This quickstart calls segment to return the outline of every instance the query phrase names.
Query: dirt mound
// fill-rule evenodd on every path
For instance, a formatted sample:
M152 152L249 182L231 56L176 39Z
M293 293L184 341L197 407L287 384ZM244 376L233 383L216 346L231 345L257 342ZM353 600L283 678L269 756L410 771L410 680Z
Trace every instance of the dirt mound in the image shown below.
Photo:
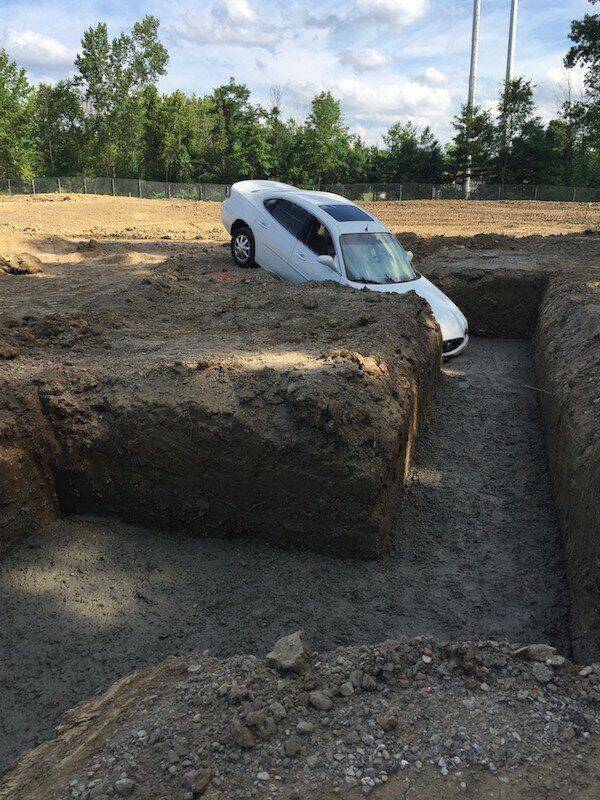
M44 272L44 266L39 258L30 253L21 253L16 255L11 256L7 259L0 257L0 272L17 275L38 274Z
M206 654L168 660L154 669L121 680L106 693L80 705L66 716L57 738L33 750L6 772L0 785L0 798L15 800L61 800L116 797L213 798L306 798L359 797L380 787L384 798L410 797L531 798L547 797L547 770L560 767L552 778L553 796L563 798L578 786L577 797L592 799L600 788L598 762L600 664L581 670L546 645L517 646L497 641L440 645L428 638L342 649L326 655L310 653L298 633L277 644L266 660L250 656L219 661Z
M306 285L301 289L278 283L265 274L211 273L193 283L176 277L183 263L176 260L139 279L134 265L131 283L94 298L91 315L41 314L5 319L1 329L8 344L21 349L21 355L6 362L2 375L3 447L27 440L44 420L44 437L61 443L49 462L53 478L48 491L57 495L62 511L113 514L125 520L218 535L248 534L286 543L372 555L384 551L391 525L392 497L402 487L418 423L437 378L441 339L426 304L414 294L398 298L347 289L333 284ZM23 457L41 463L49 446L43 442L41 449L25 449Z
M571 628L574 652L580 659L596 658L600 652L600 281L596 273L573 280L555 280L545 296L536 335L536 343L541 406L544 416L550 467L566 550L567 567L569 575Z

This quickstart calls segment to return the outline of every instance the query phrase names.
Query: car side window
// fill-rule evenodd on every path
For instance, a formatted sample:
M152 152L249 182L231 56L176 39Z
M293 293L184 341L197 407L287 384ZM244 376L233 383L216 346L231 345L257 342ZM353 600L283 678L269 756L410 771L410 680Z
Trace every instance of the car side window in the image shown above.
M280 199L271 199L264 202L264 206L277 221L296 238L303 239L307 224L311 216L309 213L299 206L286 200Z
M335 249L331 235L325 225L319 220L311 215L310 222L308 226L304 243L317 255L329 255L335 258Z

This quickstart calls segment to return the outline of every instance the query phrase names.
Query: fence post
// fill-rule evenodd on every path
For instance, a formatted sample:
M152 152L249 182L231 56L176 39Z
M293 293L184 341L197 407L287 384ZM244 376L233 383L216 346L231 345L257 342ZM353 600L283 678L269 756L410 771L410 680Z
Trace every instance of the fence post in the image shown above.
M114 177L111 177L111 187L112 195L115 196L115 181Z
M169 182L167 182L167 197L170 201L171 197L171 183Z
M432 184L431 197L432 200L435 199L435 185Z
M87 194L87 180L85 175L83 178L83 186L84 194Z
M536 200L537 202L538 196L538 190L539 188L536 184L535 189L534 196L534 200Z
M57 177L57 185L58 193L61 194L62 189L61 185L61 181L60 177Z
M141 179L138 179L138 196L141 200L142 197L141 180Z
M403 186L404 185L400 184L399 189L399 198L398 196L399 201L402 201Z
M199 185L199 197L202 202L203 199L203 186L201 182Z
M502 198L502 185L499 185L498 188L498 200L499 202Z
M8 185L8 191L9 195L12 195L11 179L7 179Z
M572 202L576 202L576 197L577 189L575 186L573 190L573 195Z
M31 180L32 194L35 195L36 193L35 178Z

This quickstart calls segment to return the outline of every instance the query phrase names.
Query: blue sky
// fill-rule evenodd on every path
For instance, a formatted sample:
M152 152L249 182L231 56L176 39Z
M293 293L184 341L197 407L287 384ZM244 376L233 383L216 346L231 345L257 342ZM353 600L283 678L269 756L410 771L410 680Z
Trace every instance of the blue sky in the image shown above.
M267 102L272 85L282 87L284 112L301 120L307 112L312 95L328 88L341 100L347 124L369 142L379 142L382 133L397 120L428 124L444 142L451 136L451 118L464 102L468 77L472 0L225 0L122 2L107 0L0 0L0 46L27 69L32 80L54 81L70 72L84 28L105 20L114 35L148 12L161 19L161 35L171 55L167 74L160 83L163 90L181 89L202 94L232 76L251 87L254 101ZM563 97L565 76L561 62L568 45L570 21L593 9L586 0L520 0L515 73L534 80L541 117L549 120ZM510 0L482 0L481 42L477 102L493 108L504 75ZM571 78L576 92L581 84L581 74Z

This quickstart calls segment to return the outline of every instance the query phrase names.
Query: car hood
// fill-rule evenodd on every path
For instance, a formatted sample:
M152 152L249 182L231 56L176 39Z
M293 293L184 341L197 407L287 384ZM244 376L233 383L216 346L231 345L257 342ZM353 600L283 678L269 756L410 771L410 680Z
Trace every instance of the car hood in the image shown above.
M458 307L439 289L427 279L422 276L417 279L401 283L387 284L373 284L351 283L357 288L365 288L374 291L403 294L413 291L427 301L440 328L444 340L463 338L468 331L468 322Z

